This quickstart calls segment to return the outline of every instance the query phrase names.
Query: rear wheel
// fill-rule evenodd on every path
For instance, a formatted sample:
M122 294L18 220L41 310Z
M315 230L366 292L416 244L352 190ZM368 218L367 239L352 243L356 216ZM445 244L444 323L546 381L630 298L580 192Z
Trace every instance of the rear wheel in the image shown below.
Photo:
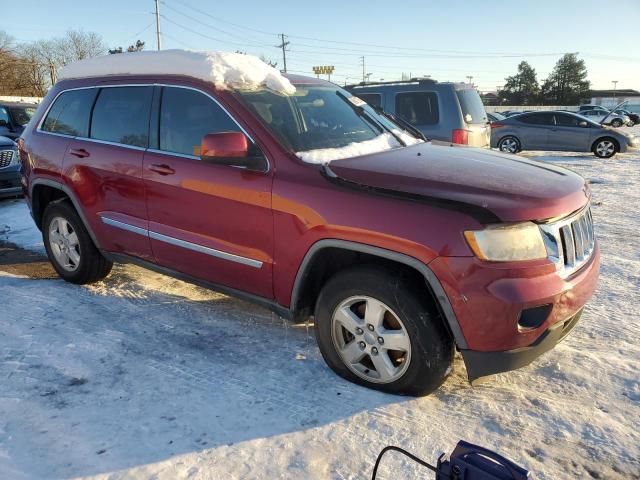
M395 394L424 395L431 393L441 385L450 371L454 352L453 343L433 309L425 300L424 290L421 295L402 272L394 272L371 266L360 266L337 274L329 280L320 293L315 310L315 330L321 352L328 365L339 375L361 385Z
M521 150L521 146L520 142L516 137L512 136L506 136L499 141L498 145L498 149L502 152L515 154Z
M622 126L623 122L619 119L614 119L611 124L613 127L618 128Z
M614 156L619 150L619 146L617 142L613 139L609 137L605 137L596 141L593 146L592 150L595 155L600 158L610 158Z
M95 282L104 279L110 272L113 264L109 261L98 251L74 208L66 201L49 203L44 212L42 230L45 247L49 258L55 270L66 281L77 284L86 284Z

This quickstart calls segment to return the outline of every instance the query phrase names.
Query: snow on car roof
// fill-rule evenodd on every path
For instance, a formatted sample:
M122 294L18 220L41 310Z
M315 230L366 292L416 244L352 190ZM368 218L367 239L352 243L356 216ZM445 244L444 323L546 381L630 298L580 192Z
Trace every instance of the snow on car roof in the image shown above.
M193 77L212 83L219 89L245 89L252 90L264 86L284 94L293 94L296 88L278 71L255 56L241 53L208 51L191 51L174 49L170 50L113 54L81 60L67 65L60 71L59 79L98 77L112 75L181 75Z

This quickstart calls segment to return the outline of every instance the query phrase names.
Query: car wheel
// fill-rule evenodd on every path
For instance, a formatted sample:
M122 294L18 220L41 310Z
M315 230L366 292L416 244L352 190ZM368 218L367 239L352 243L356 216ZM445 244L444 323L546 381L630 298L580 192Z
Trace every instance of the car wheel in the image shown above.
M519 140L515 137L511 136L508 136L501 139L498 144L498 148L501 152L514 154L521 151L521 145Z
M43 238L48 257L57 273L66 281L77 284L86 284L98 281L106 277L110 273L113 264L109 261L97 250L84 225L74 208L67 201L50 203L44 211L42 228Z
M630 120L627 124L628 127L633 127L635 124L636 123L632 120Z
M605 137L596 141L593 146L592 150L595 155L600 158L610 158L614 156L619 150L619 146L617 142L613 139L609 137Z
M360 266L338 273L327 282L319 295L315 309L315 329L319 348L326 362L338 375L357 384L394 394L423 395L431 393L441 385L451 370L454 351L453 342L441 322L436 312L425 300L426 290L419 292L402 272L395 272L371 266Z
M614 128L618 128L622 126L623 122L619 119L614 119L611 124Z

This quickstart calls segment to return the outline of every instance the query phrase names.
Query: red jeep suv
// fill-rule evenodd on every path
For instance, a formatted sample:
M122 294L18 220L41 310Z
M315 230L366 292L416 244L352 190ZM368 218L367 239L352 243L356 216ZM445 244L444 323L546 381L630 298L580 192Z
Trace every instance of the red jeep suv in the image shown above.
M78 73L55 84L19 140L24 192L53 266L63 279L80 285L107 277L114 262L129 262L262 304L294 322L313 317L319 348L328 365L345 379L391 393L423 395L435 390L451 371L455 348L462 353L470 381L524 366L559 342L574 327L596 286L600 253L593 229L588 185L578 174L552 165L479 149L432 145L334 84L317 79L275 73L289 88L284 93L267 80L246 86L228 85L187 70L181 74L167 64L167 70L128 68L127 59L163 58L164 52L113 55L112 72Z

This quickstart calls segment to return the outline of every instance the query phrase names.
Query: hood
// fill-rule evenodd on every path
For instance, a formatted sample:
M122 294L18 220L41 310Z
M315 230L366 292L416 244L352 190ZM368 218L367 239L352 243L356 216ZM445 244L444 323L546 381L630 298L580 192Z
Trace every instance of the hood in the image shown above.
M16 146L16 144L13 140L9 138L4 136L0 136L0 146L3 147L12 147Z
M427 143L399 149L346 159L332 161L328 166L328 174L351 185L412 198L417 198L469 212L484 223L547 219L572 213L585 205L590 197L588 186L582 177L569 170L549 164L488 150L465 147L439 146Z

